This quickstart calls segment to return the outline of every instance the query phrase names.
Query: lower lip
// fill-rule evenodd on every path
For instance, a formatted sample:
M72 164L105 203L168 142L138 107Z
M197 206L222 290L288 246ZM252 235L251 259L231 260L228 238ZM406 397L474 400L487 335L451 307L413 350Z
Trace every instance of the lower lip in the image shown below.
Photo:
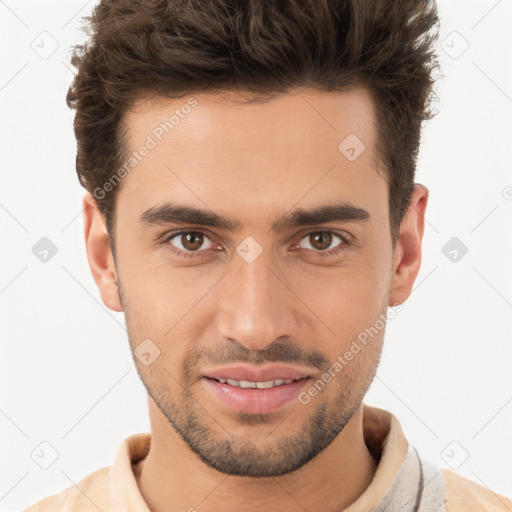
M215 380L208 378L203 378L209 391L215 395L223 404L235 410L249 414L265 414L277 411L289 403L296 399L301 390L310 379L306 378L295 381L289 384L285 384L266 389L243 388L221 383Z

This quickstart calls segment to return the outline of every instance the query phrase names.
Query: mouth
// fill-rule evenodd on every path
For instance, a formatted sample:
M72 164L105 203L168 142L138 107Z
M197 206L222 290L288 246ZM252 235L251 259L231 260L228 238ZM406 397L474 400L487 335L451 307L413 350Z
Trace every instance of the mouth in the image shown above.
M241 364L220 368L214 368L205 370L203 376L217 381L221 383L239 387L264 389L271 387L290 384L290 381L300 380L311 376L312 372L307 369L279 364L269 364L261 366L245 365Z
M272 389L272 388L290 384L302 380L310 378L308 377L292 379L291 378L285 379L279 379L264 381L256 381L240 380L220 378L221 379L210 378L213 380L222 384L228 384L228 385L245 389Z
M263 370L252 370L245 367L239 367L210 372L201 379L205 387L205 391L221 409L231 412L236 411L248 414L267 414L281 411L298 403L297 399L299 394L313 377L297 370L275 367L267 368Z

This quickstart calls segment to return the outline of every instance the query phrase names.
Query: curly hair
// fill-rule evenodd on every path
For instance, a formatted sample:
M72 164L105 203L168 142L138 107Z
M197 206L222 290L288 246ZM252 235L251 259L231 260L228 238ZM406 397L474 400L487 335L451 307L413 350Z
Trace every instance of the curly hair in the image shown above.
M394 244L399 236L400 223L409 204L413 189L422 122L433 117L434 82L440 66L435 53L439 21L435 0L102 0L85 19L86 43L73 47L71 64L78 69L66 97L67 105L75 110L74 129L77 142L76 169L81 184L91 193L103 186L127 158L128 152L124 116L137 99L150 95L179 98L191 93L235 91L242 102L264 101L301 85L325 91L342 91L359 86L367 87L374 99L377 115L377 136L376 149L388 177L390 229ZM112 240L116 194L119 186L95 198Z

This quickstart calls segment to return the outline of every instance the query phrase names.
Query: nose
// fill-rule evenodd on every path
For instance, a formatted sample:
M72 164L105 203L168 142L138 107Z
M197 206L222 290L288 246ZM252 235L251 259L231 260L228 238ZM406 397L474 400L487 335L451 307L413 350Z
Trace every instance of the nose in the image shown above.
M235 340L244 345L247 349L261 350L280 337L294 337L297 326L297 318L298 309L297 300L292 292L287 286L287 279L272 263L265 250L256 260L250 264L236 254L233 260L233 267L223 280L222 287L218 290L216 305L217 310L215 318L217 331L226 339Z

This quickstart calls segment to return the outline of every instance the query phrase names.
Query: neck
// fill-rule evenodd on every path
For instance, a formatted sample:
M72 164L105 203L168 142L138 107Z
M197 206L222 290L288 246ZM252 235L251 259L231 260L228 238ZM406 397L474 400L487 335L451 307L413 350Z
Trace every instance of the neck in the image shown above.
M210 468L195 455L173 429L151 398L149 404L152 431L150 451L146 458L136 465L135 474L140 491L152 512L162 512L172 510L198 510L202 512L219 512L225 510L284 512L304 509L311 512L320 511L326 512L343 510L356 500L366 489L374 476L377 465L364 443L362 421L363 405L359 407L345 427L331 444L309 462L294 472L278 477L244 477L227 475Z

